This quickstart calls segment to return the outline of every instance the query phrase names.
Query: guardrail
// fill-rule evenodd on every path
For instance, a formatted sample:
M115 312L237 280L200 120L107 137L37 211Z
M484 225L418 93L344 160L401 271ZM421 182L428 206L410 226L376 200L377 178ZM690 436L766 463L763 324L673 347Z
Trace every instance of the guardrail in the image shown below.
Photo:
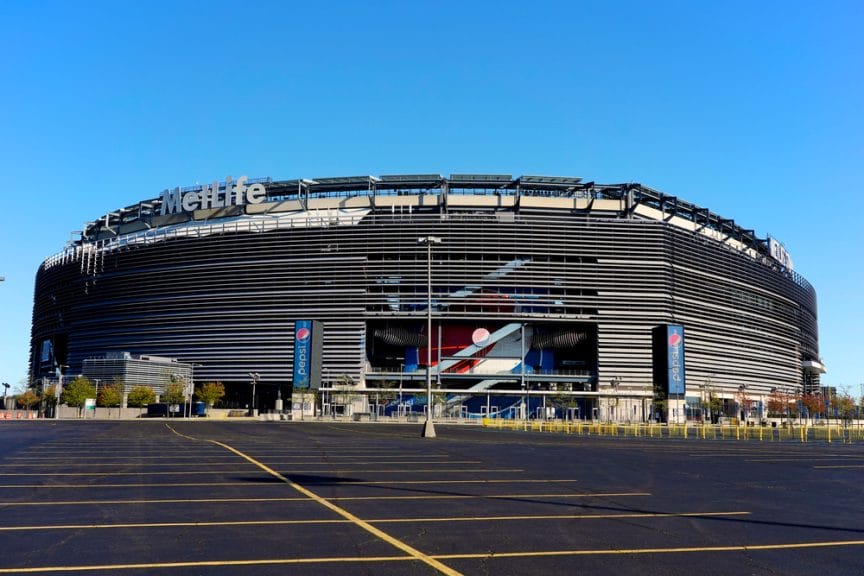
M864 428L857 426L832 425L828 426L752 427L737 425L637 423L609 423L585 421L539 420L523 420L483 418L481 423L485 427L495 429L554 433L583 436L670 438L702 440L741 440L771 442L831 442L850 443L864 441Z

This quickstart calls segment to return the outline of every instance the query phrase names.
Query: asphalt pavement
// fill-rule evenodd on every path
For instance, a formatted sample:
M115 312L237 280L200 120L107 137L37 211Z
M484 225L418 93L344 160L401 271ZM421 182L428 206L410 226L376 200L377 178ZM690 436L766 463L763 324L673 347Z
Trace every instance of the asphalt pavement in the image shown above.
M437 439L420 439L420 425L196 421L68 421L0 422L0 574L258 575L271 574L462 574L767 575L864 575L864 444L803 444L724 440L584 437L439 425Z

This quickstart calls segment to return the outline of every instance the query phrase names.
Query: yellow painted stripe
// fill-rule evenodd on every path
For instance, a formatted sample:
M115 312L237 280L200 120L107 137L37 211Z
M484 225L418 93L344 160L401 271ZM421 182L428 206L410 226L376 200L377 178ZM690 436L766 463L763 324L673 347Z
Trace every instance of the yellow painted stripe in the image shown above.
M71 463L51 464L0 464L0 468L67 468L71 466L83 468L115 468L119 466L175 467L204 467L237 466L236 458L229 461L221 462L207 462L197 461L193 463L186 462L166 463L151 463L116 461L112 462L92 463L82 462L78 459L73 459ZM474 460L443 460L439 462L433 461L377 461L362 461L340 462L339 466L348 464L355 465L427 465L444 464L448 465L463 464L482 464L482 461ZM268 464L274 466L279 465L302 466L333 466L335 463L323 462L319 459L306 461L290 461L272 462Z
M720 512L668 513L636 513L602 514L555 515L493 516L476 517L420 518L378 519L366 520L372 523L414 523L453 522L500 521L541 520L596 520L641 518L710 517L749 515L751 512L741 511L733 512Z
M497 552L489 553L437 555L429 557L433 560L494 559L565 556L665 554L733 552L823 548L857 546L864 546L864 540L805 542L783 544L743 545L704 547L624 549L566 550L518 552ZM414 561L418 559L410 556L379 556L375 557L339 557L243 560L224 560L154 563L101 565L55 566L9 568L0 568L0 574L12 574L58 572L108 571L183 568L252 566L275 565L292 565L338 563L365 563Z
M14 489L18 488L35 489L77 489L104 488L108 487L112 488L143 487L200 487L223 486L233 486L260 487L273 486L272 483L252 483L248 482L210 482L188 483L124 483L114 484L108 483L86 484L20 484L0 485L1 489Z
M607 549L581 550L530 551L520 552L502 552L467 554L436 555L435 558L443 560L468 559L489 559L564 556L617 555L700 553L731 552L776 550L858 546L864 546L864 540L850 540L848 541L804 542L784 544L745 545L663 548Z
M114 459L118 458L143 459L189 459L189 455L171 454L166 454L166 452L178 451L169 447L159 449L147 450L115 450L107 448L103 451L110 452L110 456L102 456L91 454L80 456L85 460ZM82 444L70 445L66 450L35 456L10 456L5 459L9 461L77 460L77 452L81 450ZM339 448L335 448L338 452L332 455L328 454L328 458L345 458L366 457L389 458L417 458L418 456L409 454L388 452L377 453L365 451L353 452ZM291 451L267 450L268 456L276 456L280 458L313 458L322 456L322 452L298 453ZM218 451L219 455L210 453L196 454L197 457L214 458L225 457L224 452ZM428 458L446 459L446 455L436 456L431 454ZM255 448L263 450L267 447L255 444ZM32 449L28 454L34 454Z
M401 550L410 556L449 576L461 576L459 572L452 569L439 561L434 559L413 547L393 537L379 529L304 487L296 483L251 457L227 444L215 440L205 439L205 441L218 445L243 458L290 486L295 490L314 500L320 504L395 547ZM166 424L176 435L195 440L199 439L181 434Z
M94 488L155 487L191 487L214 486L230 486L263 487L272 486L272 484L264 483L236 482L200 482L198 483L112 483L82 484L12 484L0 485L1 489L41 489L72 488L77 489ZM548 484L561 483L575 483L581 481L576 479L560 480L530 479L496 479L450 480L433 479L429 480L392 480L370 481L353 481L349 480L325 482L326 485L418 485L429 484L434 485L453 484L515 484L538 483Z
M196 527L243 526L282 525L336 524L349 523L349 520L337 519L325 519L311 520L272 520L250 521L199 521L148 523L104 524L53 525L13 526L0 526L0 532L58 530L112 529L149 528Z
M58 506L81 505L91 506L92 505L131 505L177 503L222 503L245 502L310 502L310 499L305 497L290 497L286 498L225 498L203 499L161 499L139 500L92 500L70 501L42 501L20 502L0 502L0 509L5 507L16 506L24 507L29 506Z
M647 518L705 517L746 515L750 512L734 512L665 513L580 514L576 515L525 515L465 517L388 518L364 520L371 524L394 523L432 523L509 521L564 520L597 520ZM331 524L352 523L346 519L307 519L305 520L265 520L243 521L200 521L141 523L45 525L15 526L0 526L0 532L58 530L115 529L146 528L204 527L244 526L294 525Z
M461 480L392 480L370 481L354 481L350 480L326 482L327 485L379 485L430 484L436 485L447 484L514 484L537 483L551 484L552 483L575 483L581 481L574 479L559 479L555 480L541 479L520 479L483 479Z
M450 500L473 499L523 499L530 498L534 499L547 498L592 498L644 496L651 496L651 493L645 492L633 492L631 493L584 493L530 494L480 495L420 495L398 496L367 496L333 497L328 499L333 500L346 501L359 500Z
M56 476L67 477L95 476L102 477L133 476L188 475L211 475L248 473L248 469L230 470L182 471L141 471L119 472L24 472L6 473L0 472L0 477L52 477ZM514 473L523 472L523 469L517 468L484 469L480 468L426 469L367 469L333 470L325 468L323 469L292 469L292 473L298 474L309 473L319 473L325 471L332 474L383 473L405 474L414 473L428 473L433 472L442 473Z
M288 497L284 498L213 498L191 499L153 499L131 500L97 500L55 501L47 500L20 502L0 502L0 509L13 506L23 507L30 506L113 505L130 505L176 503L219 503L242 502L310 502L310 498L302 497ZM523 499L530 498L534 499L551 498L592 498L650 496L649 492L634 492L630 493L584 493L530 494L478 495L427 495L332 497L327 500L349 501L356 500L384 501L413 500L452 500L475 499Z
M0 477L56 477L54 476L67 477L96 476L101 477L132 476L142 476L175 475L182 474L183 476L190 475L240 474L249 473L249 469L239 469L235 470L201 471L169 471L147 472L64 472L57 473L47 472L11 473L0 473Z
M864 468L864 464L859 465L817 465L812 468L819 469L851 469Z
M415 561L416 559L409 556L379 556L377 557L349 557L274 559L244 560L225 560L129 564L99 565L57 566L10 568L0 568L0 574L12 574L58 572L108 571L113 572L123 570L146 570L178 568L259 566L268 565L291 565L335 563L366 563Z

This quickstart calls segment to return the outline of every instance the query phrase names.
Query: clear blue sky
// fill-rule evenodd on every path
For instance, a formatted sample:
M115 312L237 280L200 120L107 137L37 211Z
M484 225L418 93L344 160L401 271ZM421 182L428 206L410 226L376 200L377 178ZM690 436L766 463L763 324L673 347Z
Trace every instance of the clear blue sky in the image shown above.
M0 0L0 176L3 180L0 239L0 380L16 385L26 377L34 277L41 260L61 250L73 230L110 210L158 195L161 189L244 174L284 178L399 173L498 173L579 176L600 182L637 181L693 202L785 243L801 273L818 289L821 354L830 371L822 381L857 393L864 376L864 249L860 185L864 180L864 34L864 3L859 1L579 2L363 2L340 3L220 1L72 2Z

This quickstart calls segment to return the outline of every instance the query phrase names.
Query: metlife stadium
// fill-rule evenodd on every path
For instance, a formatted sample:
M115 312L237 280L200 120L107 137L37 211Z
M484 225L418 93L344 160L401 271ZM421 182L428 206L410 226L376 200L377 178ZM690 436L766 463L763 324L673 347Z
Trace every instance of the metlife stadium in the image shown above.
M577 178L456 174L275 180L242 178L165 191L158 197L109 212L86 225L79 238L44 262L37 273L31 347L31 376L35 379L81 373L84 360L122 353L170 358L193 365L195 382L223 381L229 390L228 405L249 402L250 374L260 375L257 408L267 409L294 387L329 389L350 383L359 395L398 391L403 403L422 404L430 343L432 380L445 410L510 413L527 393L532 410L547 400L569 407L571 417L646 420L668 399L693 404L708 393L731 402L742 389L759 399L778 389L791 392L818 388L820 371L815 290L795 271L783 245L701 207L638 184L599 184ZM300 335L309 345L308 362L295 363Z

